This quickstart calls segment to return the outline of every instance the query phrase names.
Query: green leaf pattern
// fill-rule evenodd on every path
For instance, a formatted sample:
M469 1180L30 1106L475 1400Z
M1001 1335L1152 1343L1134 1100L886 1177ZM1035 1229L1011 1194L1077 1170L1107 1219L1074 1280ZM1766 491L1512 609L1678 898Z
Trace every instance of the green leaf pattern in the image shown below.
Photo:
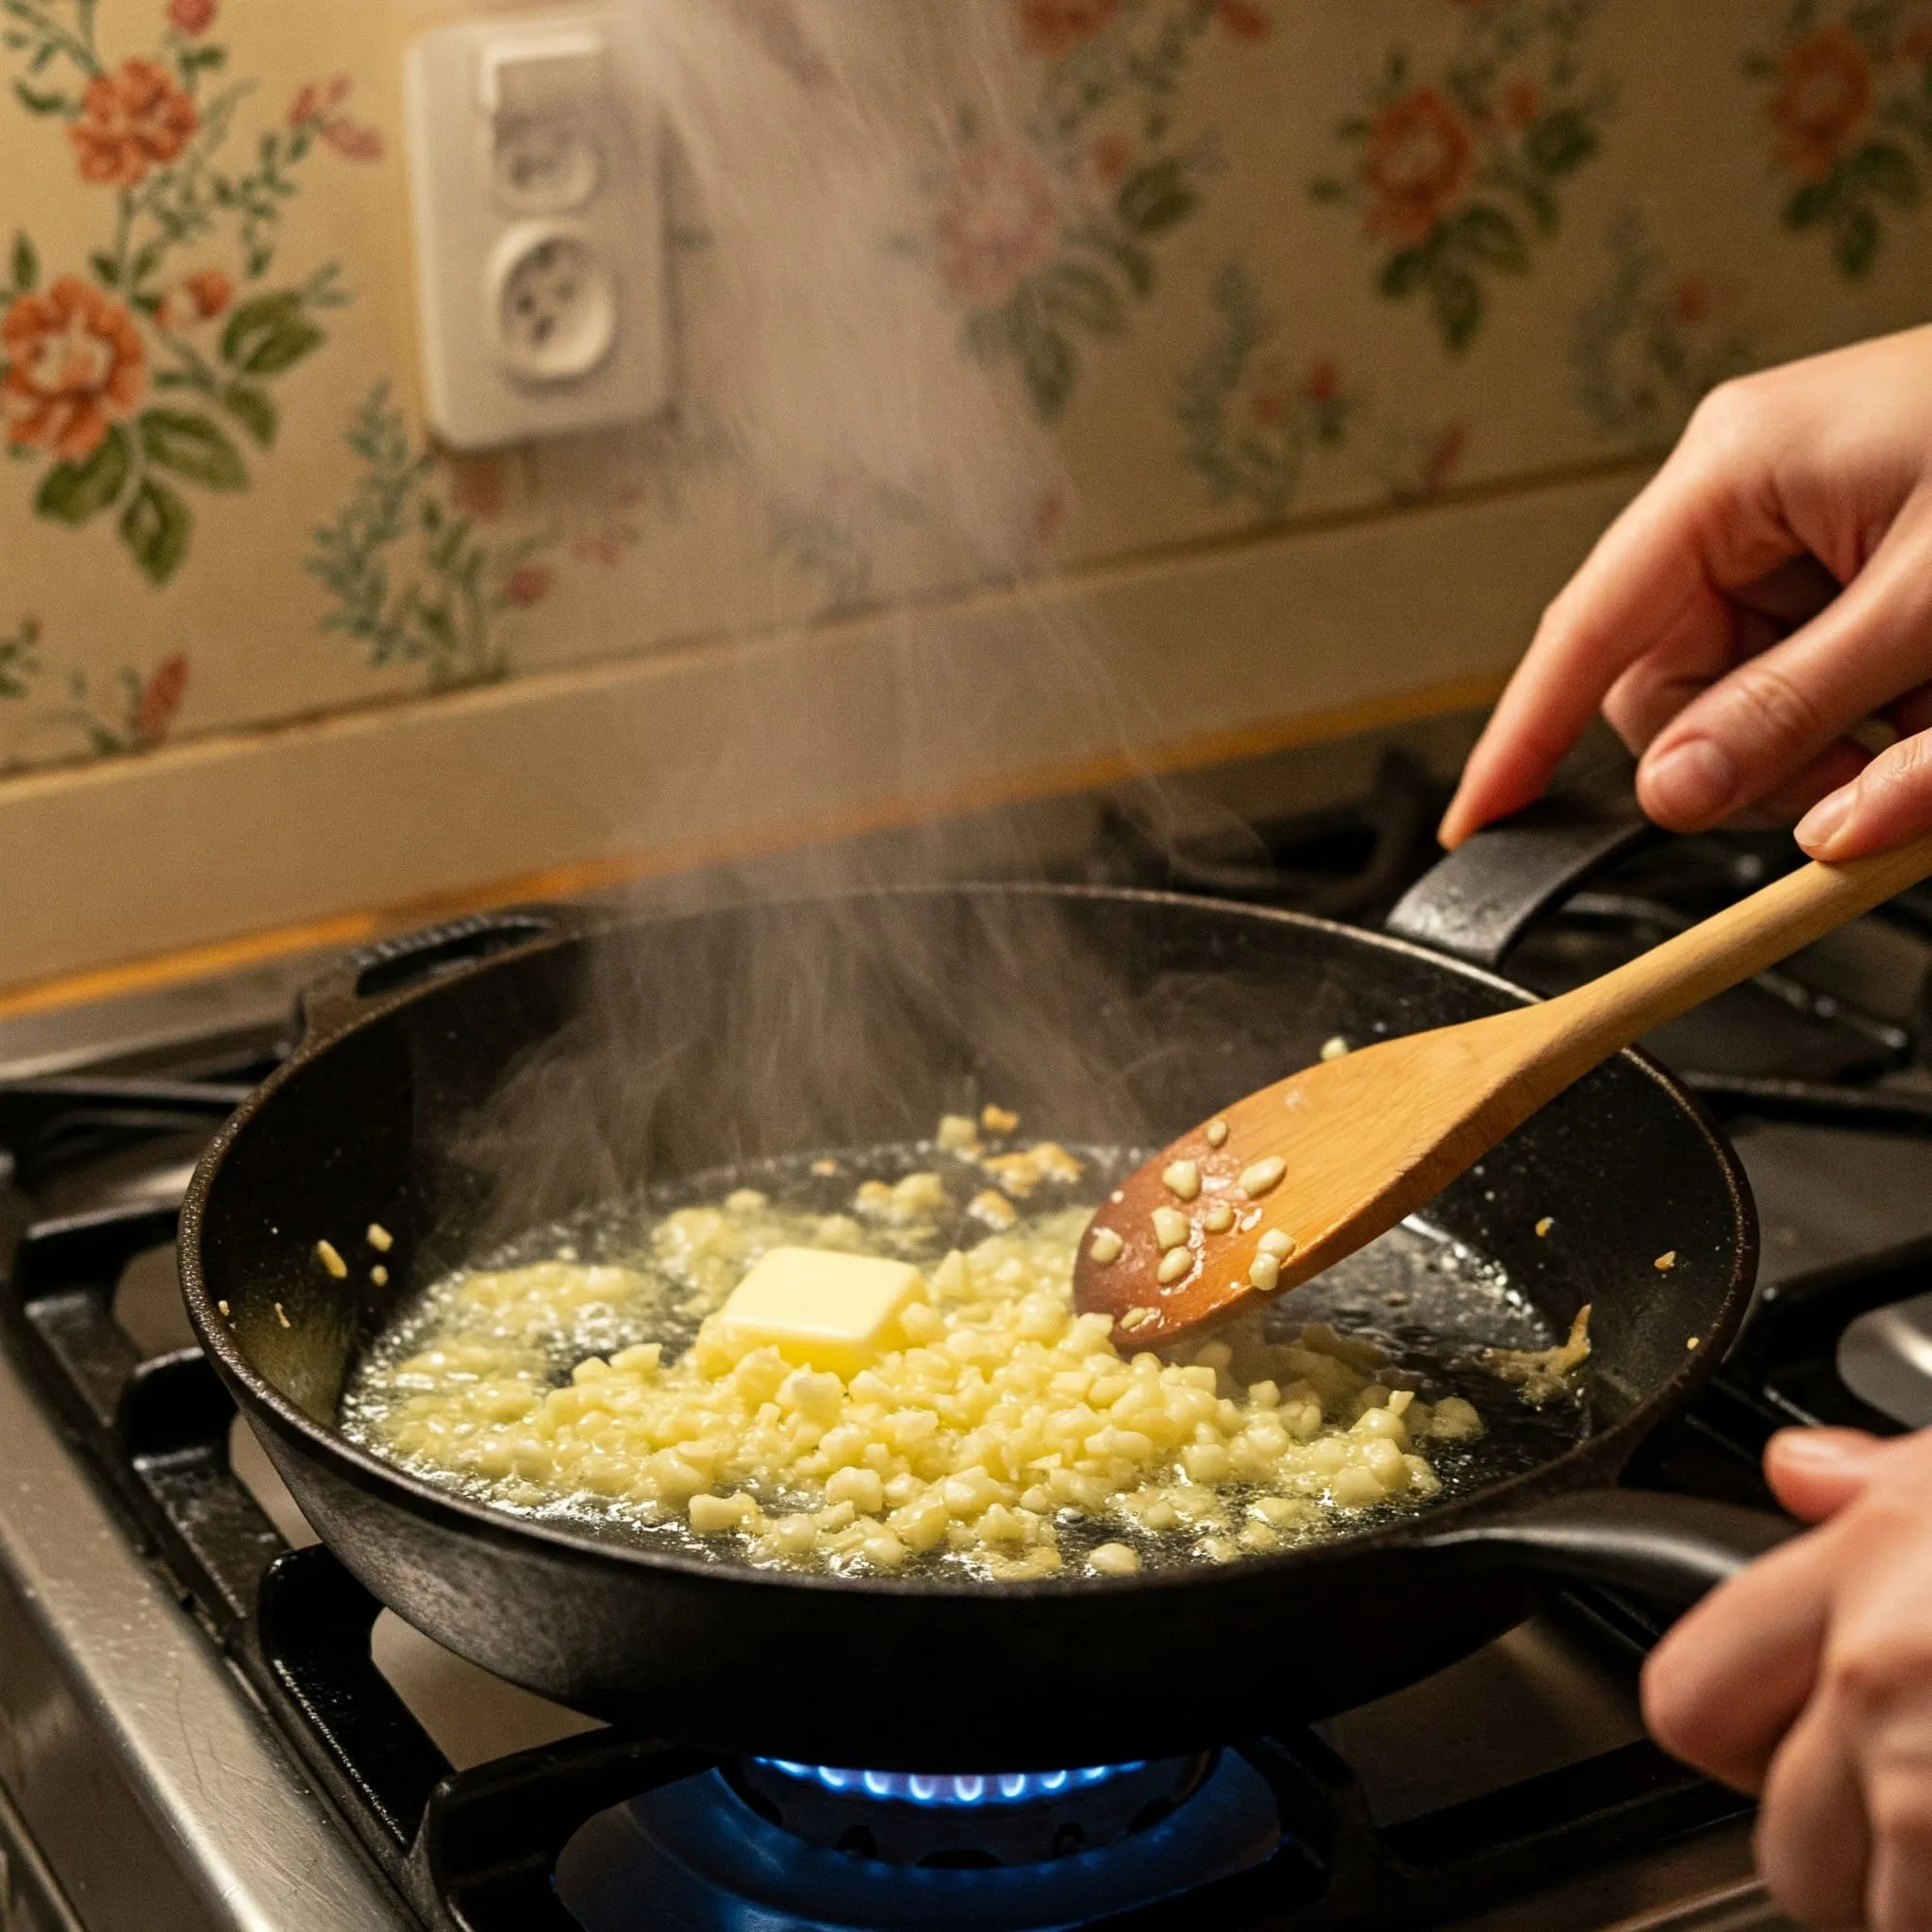
M1180 459L1198 479L1210 505L1242 510L1260 526L1282 525L1292 513L1316 465L1346 465L1356 478L1366 473L1377 495L1397 501L1420 500L1445 487L1467 442L1466 426L1454 423L1418 430L1389 419L1324 356L1290 363L1283 352L1281 320L1267 307L1253 273L1237 260L1216 275L1208 297L1215 324L1209 340L1176 380L1173 416L1181 433Z
M1616 214L1606 231L1608 270L1576 311L1569 333L1568 357L1575 399L1600 436L1659 451L1670 443L1703 395L1719 383L1752 369L1761 359L1754 330L1742 313L1741 292L1719 277L1674 269L1634 206Z
M480 534L475 518L454 508L441 484L436 458L413 441L409 425L385 383L378 384L357 410L345 440L361 468L357 487L333 522L313 531L307 568L330 599L322 626L365 645L370 668L420 665L434 688L445 689L500 679L509 668L499 628L507 611L542 596L550 572L535 559L551 542L547 535L495 544Z

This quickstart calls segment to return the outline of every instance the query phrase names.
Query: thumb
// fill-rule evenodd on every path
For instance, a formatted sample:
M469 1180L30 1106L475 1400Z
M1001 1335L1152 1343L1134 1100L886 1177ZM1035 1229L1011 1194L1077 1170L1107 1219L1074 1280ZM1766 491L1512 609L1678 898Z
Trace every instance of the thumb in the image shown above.
M1860 1495L1889 1444L1862 1431L1835 1428L1784 1429L1772 1437L1765 1453L1766 1477L1781 1504L1803 1522L1817 1523L1830 1516Z

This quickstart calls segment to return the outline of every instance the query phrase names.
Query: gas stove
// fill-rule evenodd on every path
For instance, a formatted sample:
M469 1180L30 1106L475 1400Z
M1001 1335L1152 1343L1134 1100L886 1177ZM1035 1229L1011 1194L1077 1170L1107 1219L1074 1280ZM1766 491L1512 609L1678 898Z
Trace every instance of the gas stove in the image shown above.
M185 1179L213 1126L286 1048L293 992L324 962L310 958L164 994L0 1026L0 1932L779 1932L824 1927L1461 1928L1461 1932L1767 1932L1781 1924L1751 1877L1749 1806L1670 1761L1641 1734L1635 1676L1657 1630L1642 1605L1580 1590L1448 1672L1302 1733L1255 1738L1242 1723L1242 1674L1293 1664L1293 1646L1169 1687L1224 1707L1226 1744L1208 1757L1038 1772L894 1772L711 1757L592 1724L485 1674L384 1613L310 1534L192 1345L177 1299L170 1244ZM1646 1444L1631 1480L1761 1503L1757 1457L1774 1426L1821 1420L1890 1431L1932 1421L1932 898L1912 894L1667 1030L1653 1043L1726 1120L1752 1176L1767 1237L1759 1293L1743 1335L1707 1395ZM1213 891L1375 923L1427 862L1428 781L1395 760L1357 809L1282 822L1238 850L1157 851L1119 819L1078 863L1083 877ZM1789 841L1738 837L1682 841L1624 860L1530 930L1507 969L1544 991L1575 983L1759 882L1789 857ZM936 1667L934 1695L997 1696L962 1658Z

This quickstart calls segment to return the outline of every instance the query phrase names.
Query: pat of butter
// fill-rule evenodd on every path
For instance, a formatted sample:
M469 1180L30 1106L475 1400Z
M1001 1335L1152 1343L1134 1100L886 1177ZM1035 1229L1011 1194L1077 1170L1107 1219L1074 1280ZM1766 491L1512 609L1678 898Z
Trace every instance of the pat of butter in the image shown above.
M715 1319L744 1346L774 1346L790 1362L850 1378L890 1347L900 1345L896 1320L908 1304L924 1296L921 1272L906 1262L828 1250L779 1246L767 1252L741 1280Z

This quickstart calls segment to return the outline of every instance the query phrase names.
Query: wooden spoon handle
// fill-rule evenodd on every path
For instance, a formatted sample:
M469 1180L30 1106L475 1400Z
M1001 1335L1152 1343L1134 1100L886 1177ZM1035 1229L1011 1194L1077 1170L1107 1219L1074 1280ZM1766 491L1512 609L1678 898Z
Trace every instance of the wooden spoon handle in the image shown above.
M1893 850L1840 864L1811 862L1599 978L1549 1002L1542 1010L1551 1027L1554 1058L1581 1072L1665 1022L1787 957L1932 874L1932 835Z

